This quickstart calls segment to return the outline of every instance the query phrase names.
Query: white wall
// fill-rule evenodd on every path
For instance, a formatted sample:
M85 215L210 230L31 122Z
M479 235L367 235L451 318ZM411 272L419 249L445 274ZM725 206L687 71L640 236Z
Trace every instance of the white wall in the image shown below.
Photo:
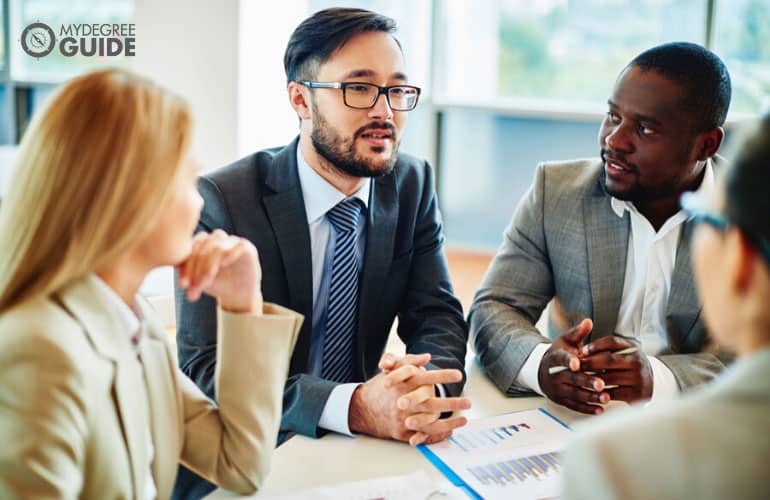
M215 2L208 0L136 0L135 18L137 46L133 69L179 93L188 100L196 121L193 152L205 171L215 169L259 149L286 144L298 131L296 118L288 103L283 65L283 53L291 32L308 13L306 0L293 0L267 3L254 0L226 0ZM170 295L173 289L173 273L169 267L150 273L141 290L148 295Z
M254 0L227 0L215 2L208 0L137 0L135 16L137 46L134 69L178 92L188 99L196 119L195 152L205 171L217 168L257 150L285 144L298 133L297 120L288 102L283 64L283 53L292 31L309 14L307 0L292 0L266 3Z
M237 159L238 20L238 0L226 0L214 2L209 0L136 0L135 20L136 28L136 55L132 65L135 69L187 98L195 117L194 153L206 171Z
M283 67L283 55L290 36L298 24L309 14L307 2L303 0L272 2L268 9L263 1L240 0L239 24L238 125L237 149L239 157L263 149L287 144L299 131L298 120L289 102L286 90L286 79Z
M237 159L238 21L238 0L228 0L213 2L206 0L136 0L135 18L136 30L136 56L133 62L133 69L173 90L187 99L194 115L195 125L193 153L204 170L211 170ZM142 292L149 296L170 296L173 292L173 271L167 267L152 272L142 285ZM173 321L173 309L168 301L162 311L166 324Z

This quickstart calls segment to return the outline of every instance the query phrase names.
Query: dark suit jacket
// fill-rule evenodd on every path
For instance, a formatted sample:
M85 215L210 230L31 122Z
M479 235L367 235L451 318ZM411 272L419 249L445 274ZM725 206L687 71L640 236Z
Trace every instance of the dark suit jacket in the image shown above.
M433 184L433 173L429 163L401 153L392 172L373 180L369 205L365 255L359 290L359 321L354 341L354 380L364 381L375 375L394 319L399 318L398 334L409 353L430 353L433 359L427 368L464 368L467 338L467 328L460 303L454 295L443 250L443 231ZM297 170L296 139L286 147L257 152L200 179L199 188L205 203L198 229L209 232L217 228L249 239L257 247L263 274L262 285L264 300L285 306L309 318L313 318L311 250L308 224ZM213 399L217 350L215 300L205 295L195 303L188 302L182 290L176 287L177 339L180 368ZM284 391L280 443L293 432L316 437L324 433L317 423L335 383L307 374L312 322L308 320L303 323L291 361L289 376ZM212 490L213 486L181 467L173 498L198 498ZM448 396L457 396L462 392L464 382L445 386Z
M443 233L434 190L432 168L425 162L401 153L392 173L373 180L368 216L366 247L359 292L359 322L355 337L354 380L363 381L375 375L394 319L399 318L398 333L410 353L432 353L432 367L463 369L467 338L467 328L459 301L454 296L443 251ZM308 317L313 318L311 252L309 230L297 170L297 138L285 148L261 151L201 178L199 188L205 202L198 230L212 231L217 228L249 239L257 247L263 272L262 288L264 300L288 307ZM216 357L215 301L207 296L195 303L189 303L177 287L177 339L181 369L212 398ZM291 361L290 376L285 387L281 429L318 437L322 432L317 425L328 396L336 384L307 374L312 322L307 320L303 325ZM463 383L447 386L448 395L460 395Z

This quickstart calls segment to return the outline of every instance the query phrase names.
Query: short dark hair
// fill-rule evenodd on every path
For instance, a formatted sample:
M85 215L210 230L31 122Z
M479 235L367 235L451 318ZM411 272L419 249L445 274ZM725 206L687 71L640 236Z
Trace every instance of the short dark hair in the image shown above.
M302 22L291 35L284 56L284 65L288 83L302 79L313 79L318 66L324 62L339 48L355 35L365 32L378 31L393 34L397 28L397 23L394 19L368 10L353 8L329 8L317 12ZM394 37L397 44L401 48L400 42Z
M714 53L704 47L694 43L684 42L673 42L656 46L641 53L632 60L627 67L637 67L644 71L654 71L684 87L686 98L685 106L692 116L695 131L700 132L723 126L726 118L731 98L731 80L727 68L722 60Z
M770 196L768 196L768 186L770 186L770 114L763 117L747 137L736 146L736 154L734 160L727 170L725 181L726 205L724 210L728 219L751 235L759 237L770 244Z

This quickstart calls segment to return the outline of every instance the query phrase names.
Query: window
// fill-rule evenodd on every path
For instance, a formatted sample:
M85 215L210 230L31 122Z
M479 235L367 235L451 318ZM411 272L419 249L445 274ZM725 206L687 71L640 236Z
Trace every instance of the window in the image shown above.
M715 34L713 48L727 64L730 71L733 89L731 111L737 113L755 113L759 110L767 111L770 107L770 3L766 0L732 0L719 2L716 9L715 26Z
M130 23L133 16L134 0L71 0L64 2L53 0L4 0L0 12L0 72L2 78L0 85L0 145L19 143L33 113L59 83L84 72L102 66L120 66L126 62L124 57L87 57L80 55L66 57L56 50L41 58L34 58L24 52L18 42L25 27L33 22L42 22L50 26L58 40L61 25L92 23Z
M706 4L703 0L552 0L483 0L479 2L451 0L442 3L443 9L439 16L444 28L442 48L444 52L443 78L436 79L443 85L437 92L451 101L482 102L494 99L527 107L602 111L612 85L618 73L636 54L649 47L666 41L681 40L703 42L705 34Z
M6 59L6 38L5 34L6 30L5 24L6 20L5 13L5 3L0 4L0 74L4 73L6 67L5 63Z
M13 8L11 16L11 32L20 34L24 28L31 23L39 21L49 25L54 31L57 41L61 39L59 31L61 25L97 23L103 24L112 23L130 23L133 16L134 0L70 0L63 2L59 0L14 0L10 3ZM124 57L87 57L80 55L67 57L55 50L43 58L36 59L24 53L20 44L14 43L11 64L11 75L14 80L20 81L57 83L89 70L105 65L120 66L124 61Z
M597 156L599 147L597 141L598 123L582 121L504 116L481 110L455 108L444 112L441 139L441 169L439 179L439 198L444 218L447 241L452 245L475 248L493 249L500 243L503 230L509 221L517 204L532 183L535 166L541 161Z
M730 119L770 109L770 2L764 0L504 0L447 0L437 3L434 98L442 116L439 138L439 191L448 243L494 249L518 202L532 183L535 165L544 160L563 160L598 155L597 133L606 102L618 73L633 57L645 49L667 41L682 40L708 45L726 62L734 84Z
M12 143L13 131L11 127L12 119L12 113L8 88L9 87L8 60L8 53L6 49L8 36L7 21L7 5L3 1L0 5L0 145ZM0 161L0 188L2 188L1 182L3 178L3 165ZM0 191L0 198L2 195L2 191Z

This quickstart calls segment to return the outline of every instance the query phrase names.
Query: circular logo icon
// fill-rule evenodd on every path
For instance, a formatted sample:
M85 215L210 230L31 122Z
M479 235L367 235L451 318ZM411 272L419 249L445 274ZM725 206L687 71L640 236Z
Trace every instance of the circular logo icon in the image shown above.
M21 37L21 44L24 51L30 56L38 58L48 55L53 49L55 45L55 36L54 32L47 24L40 22L34 22L27 26L23 31Z

